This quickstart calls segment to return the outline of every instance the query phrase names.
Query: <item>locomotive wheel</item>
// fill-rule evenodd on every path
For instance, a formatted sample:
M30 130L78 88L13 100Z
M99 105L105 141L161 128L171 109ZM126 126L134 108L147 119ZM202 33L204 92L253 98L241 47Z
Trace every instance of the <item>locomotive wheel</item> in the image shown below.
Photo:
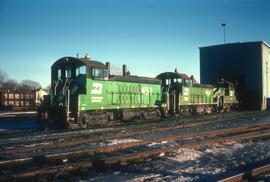
M49 118L49 114L46 110L46 112L43 112L43 119L48 120Z
M150 110L142 111L141 113L143 117L142 118L146 120L151 119L158 118L156 117L160 116L158 108L157 110L149 109Z
M81 127L83 128L87 128L88 126L87 118L84 116L81 120Z
M81 128L87 128L88 127L89 117L87 112L81 112L79 116L78 123L77 123L80 129Z
M108 112L99 113L101 112L94 112L90 113L86 112L88 113L84 113L79 123L81 128L88 128L98 126L107 125L111 123L114 117L113 118L113 113Z

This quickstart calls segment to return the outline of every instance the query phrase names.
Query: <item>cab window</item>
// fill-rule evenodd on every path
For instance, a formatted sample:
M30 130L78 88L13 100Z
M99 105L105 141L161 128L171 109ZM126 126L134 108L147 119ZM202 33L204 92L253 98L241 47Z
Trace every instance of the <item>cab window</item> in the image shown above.
M67 77L71 78L71 69L69 67L66 71L65 69L65 76L67 79Z
M186 85L188 86L192 86L192 80L186 80Z
M94 68L92 68L92 75L94 79L107 79L108 77L108 71L106 70Z
M174 78L174 83L182 83L182 78Z
M61 69L58 69L58 80L61 80Z
M77 68L76 71L76 76L78 76L80 74L86 74L86 66L81 66Z
M172 84L171 83L171 79L166 79L166 85Z

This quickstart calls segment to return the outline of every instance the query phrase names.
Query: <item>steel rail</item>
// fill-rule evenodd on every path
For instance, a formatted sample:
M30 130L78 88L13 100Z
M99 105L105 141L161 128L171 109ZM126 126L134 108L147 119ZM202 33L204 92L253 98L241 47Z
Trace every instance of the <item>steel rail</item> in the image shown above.
M92 160L86 159L86 161L74 162L67 164L49 167L41 169L36 169L24 172L19 172L8 176L4 176L0 177L0 180L5 180L20 179L38 176L38 175L43 174L41 175L48 174L54 174L56 171L59 172L63 170L68 171L72 171L77 170L83 168L100 168L107 167L124 164L132 161L135 162L138 160L142 160L150 157L154 157L162 153L171 152L180 148L199 148L213 143L231 141L242 141L259 138L270 137L270 133L268 129L267 131L263 131L243 134L231 136L215 139L211 139L192 143L186 144L179 144L171 146L164 148L153 149L140 152L133 153L121 155L113 157L108 157Z
M134 136L138 134L144 134L153 132L157 132L166 131L182 128L191 128L193 127L206 125L211 123L226 122L230 121L230 120L234 119L235 115L231 118L223 118L217 121L218 120L212 119L215 121L201 120L200 122L182 123L176 123L175 125L167 127L157 128L151 128L143 132L141 128L125 129L125 133L119 132L119 130L113 131L107 131L106 136L96 136L97 132L94 139L85 139L83 138L75 141L69 140L67 140L68 138L73 137L74 140L74 136L72 136L65 135L66 141L62 139L61 138L61 142L58 142L59 137L54 138L50 139L53 141L46 141L45 139L35 140L31 140L18 142L14 141L10 144L16 145L21 144L31 145L33 141L41 143L42 142L49 143L51 144L41 145L39 144L35 146L31 147L15 147L19 150L16 151L19 152L41 150L48 148L62 147L74 144L75 145L89 143L98 142L115 138L124 137L130 137ZM3 149L1 153L5 153L5 146L7 146L6 152L11 153L15 153L13 152L17 149L11 149L9 144L11 143L7 143L3 146L2 144L2 149ZM249 116L245 115L240 118L238 117L237 119L247 118L251 116L247 115ZM85 134L80 134L83 136L81 137L86 136L89 138L90 132L89 135ZM99 135L103 134L99 133ZM57 142L52 142L55 141Z
M8 166L13 165L24 164L36 161L53 161L58 159L79 157L85 155L92 156L96 154L108 152L114 152L123 149L125 149L142 145L146 145L150 144L154 142L158 143L159 142L166 141L170 142L180 140L189 140L194 137L198 138L199 137L208 137L212 135L221 135L225 134L227 135L244 134L249 132L253 132L265 130L270 129L270 124L262 124L264 125L259 125L247 126L235 128L223 129L211 131L196 132L191 134L181 135L176 135L163 137L159 137L152 140L146 141L138 141L126 143L115 145L111 145L93 148L68 152L51 154L31 157L22 158L9 160L0 161L0 167L3 166Z
M265 137L269 138L270 136L269 131L264 132L256 132L251 135L251 133L215 139L211 139L207 141L201 142L197 142L189 144L182 144L168 147L164 148L154 149L135 153L120 155L121 156L102 158L98 160L90 161L89 160L67 164L32 170L24 172L14 174L7 176L0 176L0 180L19 180L28 178L32 178L38 176L58 173L62 171L72 172L83 168L88 169L92 168L96 168L109 167L117 165L122 165L132 161L135 162L138 160L142 160L148 158L157 156L161 153L171 152L176 150L180 148L198 148L209 145L209 144L214 143L230 141L234 140L235 141L242 141L259 138Z
M51 132L47 132L43 134L38 134L37 136L33 135L32 136L38 138L36 139L27 140L21 141L21 137L15 138L5 138L1 139L1 136L0 139L0 145L17 144L26 143L24 144L30 143L35 140L37 142L39 142L45 139L51 138L52 140L60 138L63 138L63 136L70 137L68 138L78 135L78 136L85 135L89 135L87 134L102 132L104 129L104 132L108 132L111 130L113 133L117 129L121 130L126 128L120 125L120 128L118 124L118 126L109 126L101 127L94 129L88 129L78 130L80 129L69 131L63 131ZM265 112L252 112L248 113L244 112L246 113L233 113L233 115L226 116L226 115L221 117L223 118L219 118L218 119L219 115L215 115L214 118L196 118L195 121L186 121L190 124L195 124L195 125L199 122L207 122L211 123L211 121L218 122L215 120L221 121L233 119L242 119L264 115L265 115L269 114ZM144 123L139 122L139 123L135 122L124 124L124 126L127 125L133 129L136 128L133 126L140 126L136 129L140 129L144 128L147 124L153 125L153 127L162 127L162 125L168 126L167 125L169 124L165 122L168 122L173 123L174 126L178 124L183 127L183 124L188 124L183 121L178 121L183 119L179 118L164 118L166 119L160 122L155 120L150 122ZM185 118L182 120L189 119L193 119L191 118ZM145 128L150 127L152 126L146 126L147 127ZM172 121L176 121L177 122L172 122ZM2 142L1 142L2 139L4 141ZM37 133L36 131L34 134ZM24 135L22 136L25 136L25 132ZM9 140L11 141L6 141Z
M254 180L254 178L258 176L263 174L268 173L270 172L270 164L262 166L261 167L255 168L247 172L235 175L218 181L219 182L239 182L245 180Z

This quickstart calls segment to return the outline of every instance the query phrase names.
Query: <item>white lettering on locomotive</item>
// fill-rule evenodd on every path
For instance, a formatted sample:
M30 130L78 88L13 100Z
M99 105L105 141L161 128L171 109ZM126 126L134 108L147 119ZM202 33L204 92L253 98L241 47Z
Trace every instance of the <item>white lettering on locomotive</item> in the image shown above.
M208 97L209 97L211 93L210 90L206 90L205 92Z
M102 102L103 98L104 97L91 97L91 102L93 103Z
M146 86L143 86L141 89L141 93L146 95L151 94L152 94L153 90L151 86L150 87Z
M91 94L102 94L103 84L101 83L94 82L92 85L93 89L92 87Z
M183 95L185 96L189 96L189 88L184 88L184 92Z

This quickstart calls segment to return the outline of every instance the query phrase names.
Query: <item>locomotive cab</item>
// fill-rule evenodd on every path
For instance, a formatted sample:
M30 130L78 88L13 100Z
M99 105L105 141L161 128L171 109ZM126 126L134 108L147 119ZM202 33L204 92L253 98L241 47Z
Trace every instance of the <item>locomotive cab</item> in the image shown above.
M179 113L180 109L180 105L179 96L182 95L182 86L191 85L193 84L193 80L188 77L187 75L179 73L176 71L174 72L165 72L158 75L157 78L161 80L161 86L162 98L162 102L166 104L164 104L165 113L170 116L174 114Z
M222 78L222 80L217 82L217 85L218 89L221 89L223 93L221 97L221 104L218 105L221 105L223 109L228 110L232 109L236 107L237 107L238 101L236 94L237 94L236 91L235 84L229 81L223 80Z
M47 120L53 120L55 124L62 126L69 124L77 124L79 115L79 102L78 98L80 94L81 95L87 94L87 78L100 80L104 80L108 79L108 72L107 67L103 64L99 62L91 60L87 57L83 58L63 57L55 62L51 67L51 94L49 99L50 101L48 105L48 102L46 107L45 103L40 109L40 119Z

